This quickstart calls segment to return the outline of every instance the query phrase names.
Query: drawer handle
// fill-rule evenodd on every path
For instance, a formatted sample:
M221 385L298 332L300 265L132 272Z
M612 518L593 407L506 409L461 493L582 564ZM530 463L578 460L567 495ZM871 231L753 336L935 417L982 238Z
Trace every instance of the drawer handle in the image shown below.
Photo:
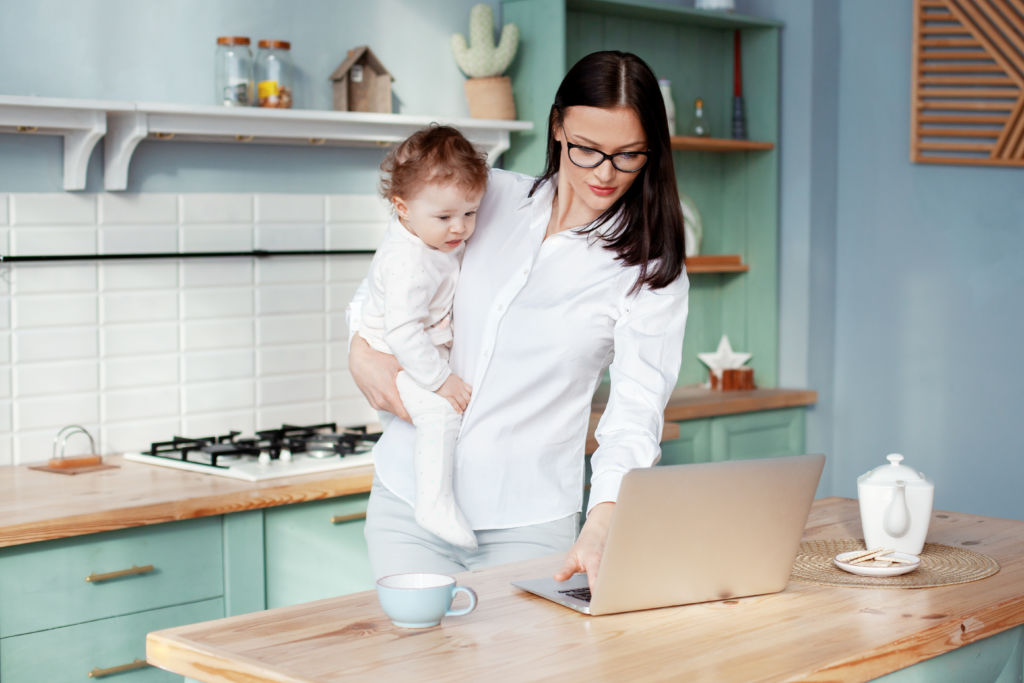
M364 512L345 515L336 515L331 517L330 522L333 524L338 524L366 518L366 513Z
M90 671L88 675L91 678L99 678L150 666L147 662L136 658L130 663L124 664L117 666L106 668L101 668L97 667Z
M141 567L134 565L130 568L106 573L92 573L84 579L87 582L96 583L109 580L128 576L145 574L155 571L154 566L150 564Z

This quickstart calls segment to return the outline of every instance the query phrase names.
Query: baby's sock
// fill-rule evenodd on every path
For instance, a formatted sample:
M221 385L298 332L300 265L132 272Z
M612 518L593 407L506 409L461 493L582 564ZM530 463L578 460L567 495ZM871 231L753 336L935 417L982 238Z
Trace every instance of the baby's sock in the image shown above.
M415 461L417 488L415 511L415 519L421 526L449 543L462 548L474 550L478 547L476 537L454 499L453 485L454 449L459 427L459 417L456 413L455 420L432 414L433 420L423 419L417 426Z
M414 458L416 481L415 519L420 526L455 546L472 550L477 548L476 537L454 499L453 486L454 452L462 417L446 399L419 386L404 371L397 374L396 383L405 405L416 428L416 437Z

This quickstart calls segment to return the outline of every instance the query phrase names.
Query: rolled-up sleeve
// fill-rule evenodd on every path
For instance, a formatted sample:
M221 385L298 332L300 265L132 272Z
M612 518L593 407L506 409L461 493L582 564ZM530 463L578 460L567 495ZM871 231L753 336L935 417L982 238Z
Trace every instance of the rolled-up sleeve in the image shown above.
M684 271L675 282L659 290L644 289L625 298L613 332L614 356L609 368L610 388L608 403L595 432L599 446L592 456L592 474L588 510L597 504L616 501L622 477L629 469L652 466L660 457L660 442L664 421L664 409L677 380L681 362L684 331L688 313L688 279Z

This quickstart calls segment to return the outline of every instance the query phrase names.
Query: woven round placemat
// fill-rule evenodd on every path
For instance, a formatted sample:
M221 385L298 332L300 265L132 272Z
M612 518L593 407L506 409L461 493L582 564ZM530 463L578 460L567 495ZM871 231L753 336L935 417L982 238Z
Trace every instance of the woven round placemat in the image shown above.
M856 575L837 568L832 561L838 553L865 549L863 539L846 538L802 541L791 575L793 580L832 586L858 586L880 588L924 588L971 582L991 576L999 571L999 564L989 556L962 548L938 544L926 543L920 555L921 565L915 570L906 574L890 577L872 577Z

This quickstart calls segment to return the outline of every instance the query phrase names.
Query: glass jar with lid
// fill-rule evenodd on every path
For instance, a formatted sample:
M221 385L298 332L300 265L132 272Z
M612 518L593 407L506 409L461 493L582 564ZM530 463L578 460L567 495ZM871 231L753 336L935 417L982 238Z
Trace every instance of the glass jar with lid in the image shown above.
M292 83L293 69L290 54L290 42L280 40L261 40L257 43L259 48L256 58L257 105L261 107L282 108L291 108L293 100Z
M215 102L227 106L251 106L253 102L253 58L248 37L234 36L219 36L217 40L215 56Z

